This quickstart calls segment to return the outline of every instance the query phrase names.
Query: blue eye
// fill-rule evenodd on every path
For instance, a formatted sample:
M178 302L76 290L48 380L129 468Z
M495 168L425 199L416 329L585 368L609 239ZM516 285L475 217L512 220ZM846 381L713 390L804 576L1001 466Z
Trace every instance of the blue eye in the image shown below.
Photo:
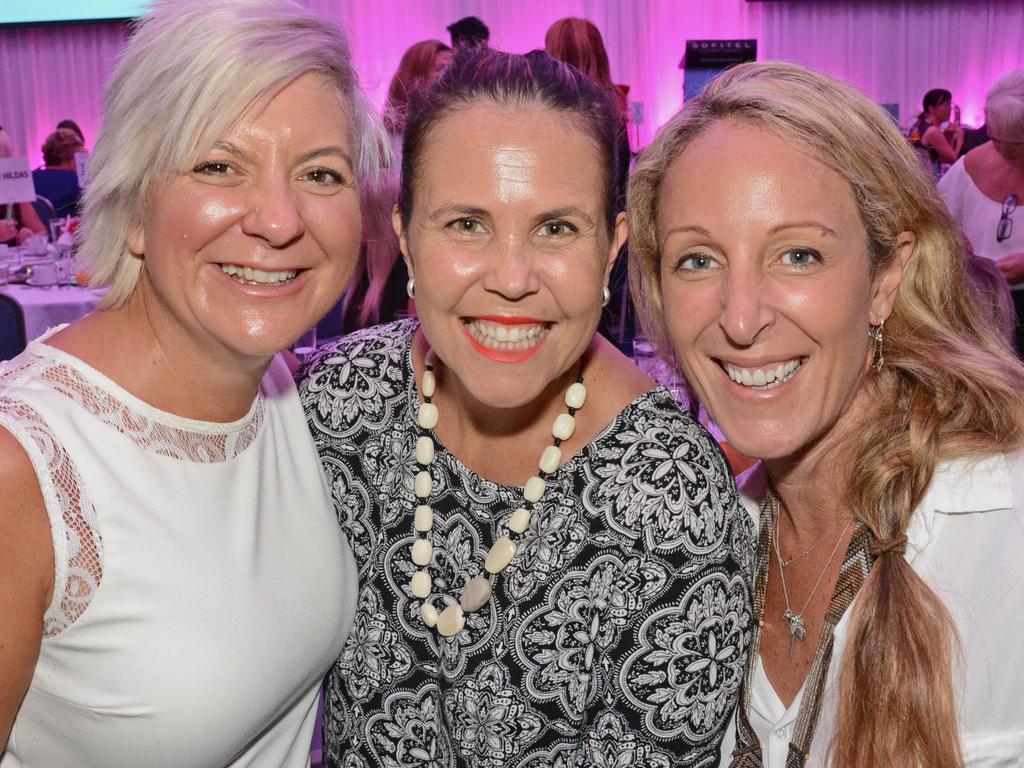
M712 268L715 263L711 257L705 254L689 254L681 258L676 262L675 271L680 272L701 272Z
M812 249L802 248L797 248L786 252L782 257L783 264L799 268L807 267L822 261L821 255L816 251Z

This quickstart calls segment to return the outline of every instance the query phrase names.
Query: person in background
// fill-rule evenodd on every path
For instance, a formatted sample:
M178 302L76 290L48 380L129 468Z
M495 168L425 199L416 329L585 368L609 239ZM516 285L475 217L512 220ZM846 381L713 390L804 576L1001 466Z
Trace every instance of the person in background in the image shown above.
M974 293L976 303L982 316L988 318L996 330L1008 340L1011 345L1017 345L1017 322L1012 293L1005 277L994 262L987 258L967 253L966 270L968 281Z
M665 126L637 163L629 187L634 288L648 334L673 350L691 386L731 445L762 462L738 480L759 526L754 635L735 731L726 736L721 766L779 768L950 768L1024 765L1024 645L1019 641L1024 619L1024 366L979 306L965 278L962 240L931 180L885 111L853 87L792 63L756 62L728 69Z
M554 58L576 67L582 74L610 94L619 107L621 120L617 144L618 160L617 192L620 196L617 204L624 207L626 183L631 157L627 130L628 120L628 111L620 92L612 80L607 52L599 30L591 21L582 18L566 17L553 23L545 35L545 51Z
M75 155L85 149L78 133L69 128L60 128L47 137L42 147L45 168L33 170L32 175L36 193L50 201L54 208L55 215L61 218L77 214L82 191L77 178Z
M394 167L401 167L402 137L407 118L408 103L411 94L417 90L428 86L434 82L451 60L451 48L437 40L426 40L410 46L405 52L400 60L398 69L390 84L383 115L385 128L390 136Z
M410 300L406 291L408 273L401 255L398 237L392 225L392 211L398 198L399 182L398 173L389 170L381 173L376 181L366 184L360 196L363 225L363 237L358 261L349 288L344 297L341 310L341 335L383 323L392 322L406 312Z
M35 211L31 203L25 202L0 205L0 244L17 244L22 243L34 234L47 234L47 229ZM15 153L13 142L7 132L0 128L0 159L13 157Z
M974 254L994 261L1011 286L1024 283L1024 225L1019 207L1024 198L1024 68L1003 75L993 86L986 96L985 115L990 141L973 150L955 163L940 180L938 187L955 221L960 227ZM1018 328L1017 351L1024 354L1024 289L1012 290Z
M356 626L326 685L325 765L431 767L696 766L713 760L734 705L748 637L751 532L723 458L713 440L670 393L654 384L596 332L611 266L626 233L625 215L615 213L615 142L619 111L607 92L539 50L525 56L464 47L431 90L417 92L407 127L401 193L394 219L420 318L361 331L319 350L299 373L301 396L341 523L353 545L361 577Z
M923 110L918 116L909 134L909 141L917 151L922 161L936 180L941 176L943 166L954 163L960 155L965 137L960 121L959 107L954 108L952 104L952 94L946 89L932 89L925 94L922 104ZM951 123L950 118L955 108L955 114Z
M475 16L467 16L446 27L450 34L453 48L457 48L461 46L468 46L489 45L489 30L485 23Z
M135 27L111 80L85 198L79 257L105 295L98 312L51 331L0 367L0 746L0 768L226 768L301 768L307 766L322 677L342 649L353 617L356 577L352 557L335 519L287 362L280 354L337 301L354 267L360 239L359 181L376 170L384 137L356 81L345 36L334 24L287 0L157 0Z
M14 156L14 147L13 142L9 134L0 126L0 158L10 157Z
M617 162L616 189L616 210L624 210L626 189L631 160L628 132L628 114L623 93L612 81L607 53L600 31L591 21L582 18L566 17L553 23L545 35L545 50L554 58L576 67L582 74L610 95L619 107L620 117L616 141ZM624 249L616 263L609 281L612 299L602 317L601 332L616 342L622 350L631 347L635 321L628 301L628 249Z
M995 261L1011 285L1024 282L1024 224L1017 223L1022 214L1016 209L1024 199L1024 69L1018 69L1003 76L993 85L986 97L985 114L990 140L957 161L939 182L938 187L956 223L960 226L974 253Z
M74 131L77 135L81 144L84 148L86 142L82 131L76 122L70 119L64 119L59 122L56 127L57 130L66 129Z

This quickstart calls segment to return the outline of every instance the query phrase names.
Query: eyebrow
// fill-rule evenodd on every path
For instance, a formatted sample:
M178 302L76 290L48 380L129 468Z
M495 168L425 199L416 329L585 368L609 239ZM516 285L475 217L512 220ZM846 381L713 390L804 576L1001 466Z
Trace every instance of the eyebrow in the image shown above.
M675 234L693 233L701 236L710 238L711 236L709 231L703 227L698 225L680 225L671 228L663 235L662 239L666 240L671 236Z
M821 222L810 220L805 221L785 222L771 228L767 234L774 235L786 230L790 229L811 228L818 229L824 234L835 238L839 237L838 233L834 230Z
M484 208L454 204L443 206L433 211L428 215L432 219L447 215L474 216L485 217L489 215L488 211Z
M298 163L303 163L320 157L329 156L335 156L340 158L346 162L350 168L354 167L352 158L349 154L343 147L336 145L329 145L311 150L305 153L298 158Z
M581 219L589 225L593 225L593 219L583 210L573 205L549 210L542 213L537 217L537 221L545 221L551 219L555 219L571 217L576 217Z
M354 167L352 159L342 146L335 145L328 145L321 147L315 148L302 154L297 160L298 165L317 158L327 156L334 156L339 157L347 163L350 168ZM243 159L248 157L249 153L229 141L219 140L213 144L213 149L225 151L230 154Z
M807 220L809 221L784 222L771 228L768 232L769 237L789 229L812 228L821 230L823 234L838 238L838 234L828 226L820 222ZM699 225L682 225L674 227L666 232L662 239L667 240L672 234L692 233L711 238L710 231Z

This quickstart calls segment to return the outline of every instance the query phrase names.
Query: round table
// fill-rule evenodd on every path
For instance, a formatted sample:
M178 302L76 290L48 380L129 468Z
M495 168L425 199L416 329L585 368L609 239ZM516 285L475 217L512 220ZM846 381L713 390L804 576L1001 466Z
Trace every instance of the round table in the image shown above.
M25 322L26 339L30 341L36 338L53 326L72 322L90 313L101 299L105 292L84 287L72 286L62 286L40 287L24 285L9 284L0 286L0 292L12 297L21 307Z

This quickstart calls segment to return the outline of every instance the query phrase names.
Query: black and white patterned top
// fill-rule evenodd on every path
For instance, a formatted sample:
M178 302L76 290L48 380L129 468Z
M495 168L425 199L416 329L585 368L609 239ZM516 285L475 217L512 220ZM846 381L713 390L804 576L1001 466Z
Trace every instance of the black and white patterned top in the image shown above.
M299 372L301 396L340 522L349 537L361 575L355 627L328 680L325 719L325 764L337 768L605 766L714 766L720 740L737 700L749 638L753 531L720 451L705 430L662 388L638 397L577 455L552 474L509 567L494 579L494 598L468 617L465 630L448 639L422 625L419 600L411 595L415 457L417 390L410 357L415 320L356 333L320 350ZM458 596L464 582L482 571L484 558L503 520L522 502L522 489L494 484L468 469L435 438L433 557L430 569L436 591Z

